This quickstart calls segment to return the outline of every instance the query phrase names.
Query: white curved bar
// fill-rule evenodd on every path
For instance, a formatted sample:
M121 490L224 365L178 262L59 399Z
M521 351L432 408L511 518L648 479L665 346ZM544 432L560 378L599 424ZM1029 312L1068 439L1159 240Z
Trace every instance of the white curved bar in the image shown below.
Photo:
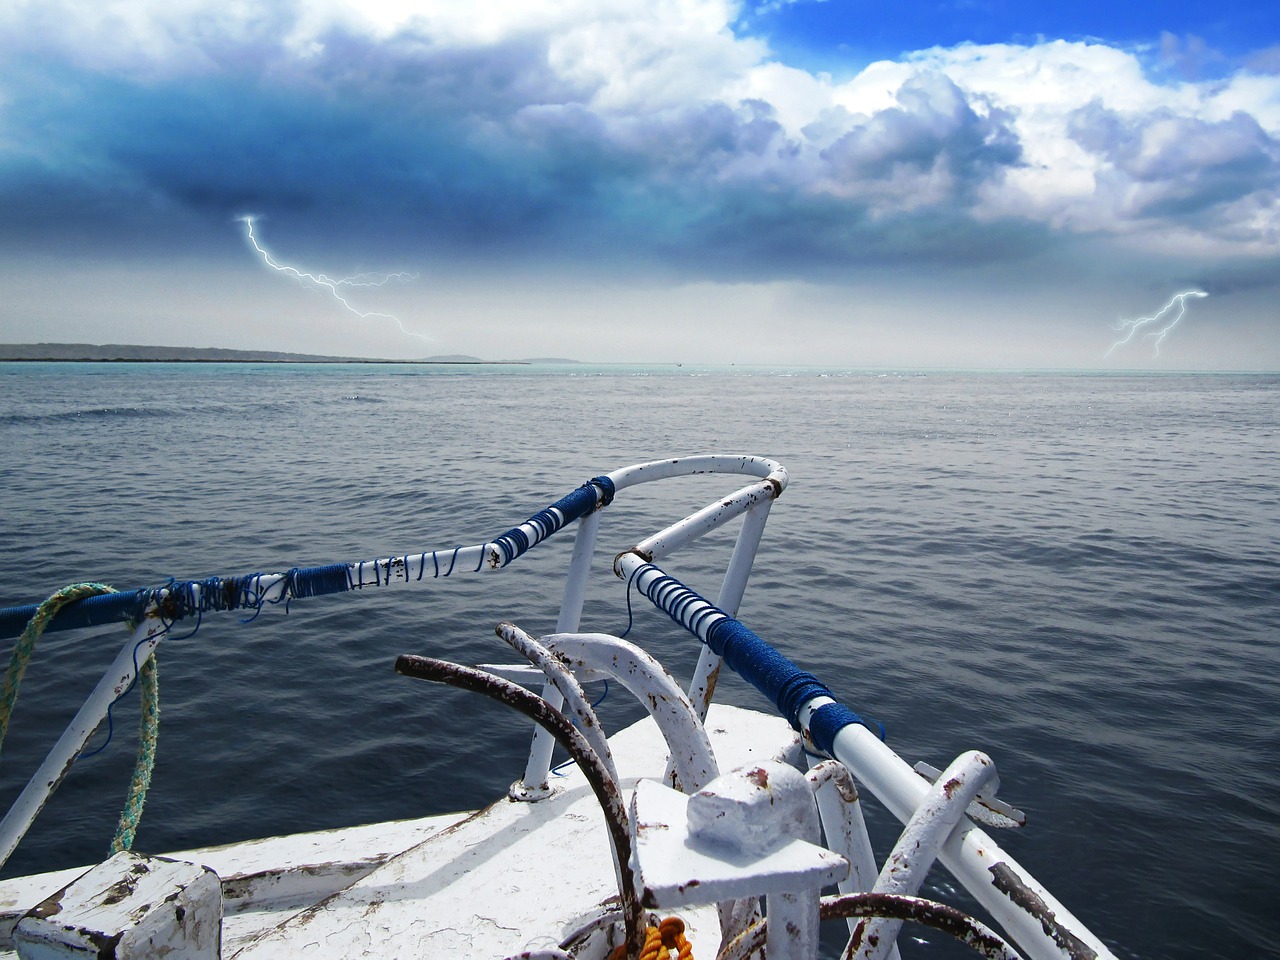
M683 790L689 794L700 789L719 773L709 738L695 708L675 681L656 659L633 644L611 635L567 633L544 636L540 641L549 649L589 668L610 674L638 698L654 719L671 750L673 764Z
M672 478L705 474L734 474L774 479L783 490L787 483L787 471L781 464L768 458L752 456L712 454L652 461L621 468L607 474L617 490L643 483Z
M1023 868L978 827L962 820L943 844L938 858L993 917L1032 960L1082 960L1092 957L1115 960L1111 951ZM850 724L835 735L832 752L900 821L907 822L929 792L931 786L866 727ZM819 696L801 710L801 722L807 730L812 712L832 700Z
M740 489L729 496L718 500L636 544L632 550L653 561L659 560L763 503L772 501L777 495L777 488L767 480Z
M497 634L538 668L555 687L579 721L579 729L595 752L615 783L619 781L618 772L607 739L584 691L565 663L555 657L551 651L514 624L505 621L497 625Z

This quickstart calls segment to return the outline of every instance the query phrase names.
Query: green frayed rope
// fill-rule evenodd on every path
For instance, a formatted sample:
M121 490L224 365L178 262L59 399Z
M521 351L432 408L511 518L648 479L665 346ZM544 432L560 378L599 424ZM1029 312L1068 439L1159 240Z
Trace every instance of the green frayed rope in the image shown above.
M56 592L41 604L15 644L0 695L0 746L2 746L16 701L20 685L38 639L48 624L62 608L81 599L105 593L115 592L112 587L98 583L87 582L67 586Z
M130 849L140 820L154 765L159 719L158 670L153 654L140 668L142 709L139 747L129 791L111 847L112 853ZM5 739L21 683L37 642L47 625L63 607L88 597L115 592L112 587L99 583L87 582L67 586L57 591L41 604L15 644L0 692L0 749Z
M158 667L154 654L140 667L141 699L140 736L134 771L125 804L122 809L116 834L110 848L112 854L131 849L136 831L141 817L154 766L159 720Z

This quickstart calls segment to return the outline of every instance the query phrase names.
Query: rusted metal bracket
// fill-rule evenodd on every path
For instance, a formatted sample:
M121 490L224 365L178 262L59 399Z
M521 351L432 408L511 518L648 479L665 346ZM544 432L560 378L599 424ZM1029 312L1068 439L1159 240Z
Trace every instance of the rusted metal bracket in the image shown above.
M630 863L632 847L628 815L621 791L588 742L566 717L540 697L517 685L482 671L434 658L405 654L397 658L395 668L398 673L483 694L517 710L543 727L564 747L579 766L601 805L610 838L622 905L627 947L626 960L638 960L643 943L643 908L636 893L633 871Z
M697 790L719 773L709 737L700 717L689 699L657 660L638 646L620 638L605 634L566 634L551 634L540 639L543 644L574 667L607 673L634 695L654 719L671 752L671 764L683 789L689 792Z
M980 792L966 810L967 815L986 826L999 829L1022 828L1026 823L1026 816L1024 812L995 797L994 793ZM939 769L923 761L918 761L912 769L929 783L934 783L941 774Z
M959 940L989 960L1022 960L1021 955L992 929L974 918L951 906L934 901L912 896L866 892L821 898L819 906L821 920L868 918L880 918L915 922L947 934ZM743 960L758 955L767 938L768 920L761 920L721 950L716 960Z
M580 684L564 661L552 651L514 624L504 621L497 625L496 634L542 671L548 681L554 686L576 718L578 727L606 769L612 781L619 782L618 773L605 735L598 718Z

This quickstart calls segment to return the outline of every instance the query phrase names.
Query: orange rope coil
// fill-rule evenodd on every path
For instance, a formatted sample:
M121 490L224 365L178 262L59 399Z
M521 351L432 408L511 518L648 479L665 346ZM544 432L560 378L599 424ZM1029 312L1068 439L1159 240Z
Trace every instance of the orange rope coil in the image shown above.
M685 923L677 917L667 917L657 926L647 927L645 933L645 942L640 953L640 960L671 960L673 951L677 960L693 960L692 947L685 934ZM623 960L626 952L625 944L614 949L610 955L610 960Z

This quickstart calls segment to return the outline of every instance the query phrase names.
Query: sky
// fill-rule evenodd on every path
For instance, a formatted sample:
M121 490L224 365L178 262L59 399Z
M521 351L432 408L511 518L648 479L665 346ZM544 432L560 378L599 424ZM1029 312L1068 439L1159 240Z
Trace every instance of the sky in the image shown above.
M1145 3L870 0L466 0L0 0L0 342L143 343L406 359L458 353L494 359L560 356L595 362L801 364L864 367L1280 370L1280 5L1247 0Z

